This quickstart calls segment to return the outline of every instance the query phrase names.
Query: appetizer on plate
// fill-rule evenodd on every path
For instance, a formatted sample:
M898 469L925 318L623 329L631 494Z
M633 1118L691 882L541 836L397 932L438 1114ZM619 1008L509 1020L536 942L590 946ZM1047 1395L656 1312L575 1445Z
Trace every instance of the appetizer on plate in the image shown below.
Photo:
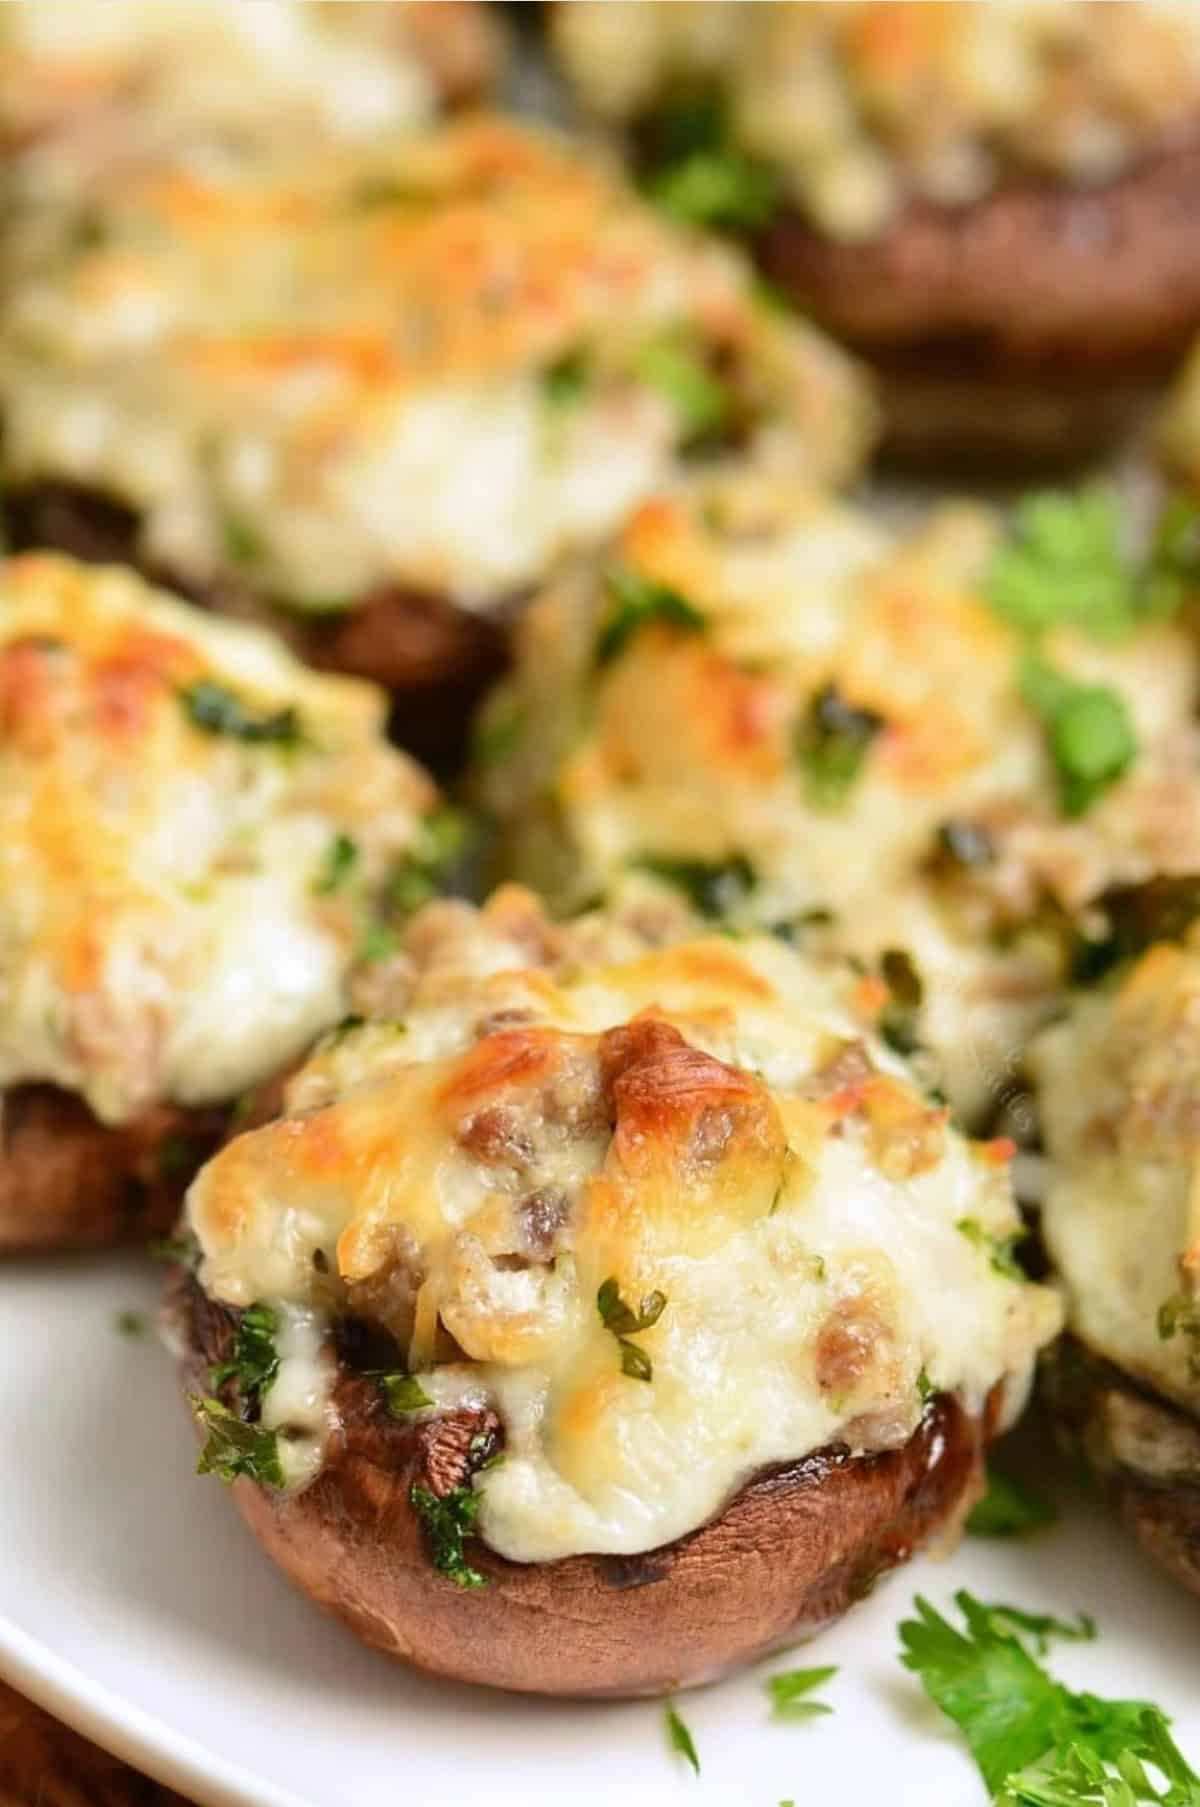
M904 1047L928 1046L941 1084L970 1122L984 1119L1018 1087L1021 1048L1061 993L1093 903L1109 889L1159 873L1200 870L1196 651L1187 633L1170 619L1192 582L1184 552L1194 515L1185 503L1167 512L1152 552L1137 562L1123 548L1118 505L1105 491L1035 497L1018 510L1009 539L991 510L943 505L913 531L888 531L864 511L747 473L702 480L642 507L602 563L554 585L529 609L518 631L514 675L484 710L477 741L477 787L501 826L500 870L543 888L555 907L568 910L623 888L677 890L702 914L736 926L769 925L881 965L883 1028Z
M363 945L378 953L384 907L428 872L436 793L430 779L384 740L385 698L367 684L310 673L263 631L205 616L122 569L79 565L60 556L28 554L0 567L0 1250L87 1245L171 1225L188 1178L225 1131L240 1098L279 1077L347 1008L348 975Z
M181 163L141 156L81 157L70 184L39 205L36 160L17 169L21 206L8 237L10 276L0 366L4 480L15 541L128 557L221 609L266 613L310 662L377 678L399 699L399 728L412 742L452 737L502 654L502 610L568 555L598 543L666 476L680 452L726 448L832 480L853 472L870 439L871 405L856 371L816 333L762 299L738 254L675 229L636 199L613 172L552 136L483 116L424 135L302 156Z
M875 361L882 375L889 430L911 449L1092 450L1098 433L1123 423L1148 383L1166 375L1200 322L1200 233L1193 203L1200 176L1200 16L1192 5L1133 3L766 5L605 3L556 6L552 26L562 60L585 101L604 118L633 123L635 149L659 198L683 217L733 228L753 238L764 272L805 310Z
M1059 1326L1055 1295L1027 1281L1010 1252L1020 1228L1007 1173L1011 1145L969 1143L871 1030L872 986L847 967L820 968L774 938L693 937L675 903L554 925L531 894L509 887L482 908L434 903L412 920L402 955L376 986L369 1017L331 1035L288 1085L282 1116L229 1142L193 1183L186 1208L195 1262L174 1277L167 1321L204 1444L200 1467L232 1481L239 1510L287 1574L375 1646L434 1672L515 1689L576 1694L647 1692L700 1680L835 1616L928 1538L954 1529L977 1492L981 1448L1021 1409L1035 1353Z
M481 93L495 76L501 46L494 13L483 5L402 0L373 4L300 0L75 0L66 5L45 4L42 0L10 0L0 15L0 77L5 100L0 116L0 145L48 145L61 135L86 141L94 153L134 135L163 144L245 147L312 137L369 137L383 131L425 124L441 101L466 100Z
M1123 1518L1151 1554L1192 1590L1200 1594L1200 1178L1197 1097L1200 1092L1200 938L1182 925L1200 914L1200 879L1125 897L1109 919L1108 952L1117 959L1151 928L1184 936L1181 944L1159 943L1139 958L1115 985L1077 997L1064 1021L1045 1031L1030 1050L1052 1175L1042 1207L1042 1236L1064 1285L1069 1334L1047 1363L1047 1394L1061 1421L1114 1494Z

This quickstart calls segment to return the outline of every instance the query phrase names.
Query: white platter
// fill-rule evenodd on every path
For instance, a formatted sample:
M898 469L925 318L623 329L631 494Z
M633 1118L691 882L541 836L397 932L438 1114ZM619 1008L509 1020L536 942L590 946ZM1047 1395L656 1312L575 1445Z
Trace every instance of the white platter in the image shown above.
M804 1725L771 1722L761 1680L776 1663L682 1699L703 1764L698 1781L666 1747L659 1704L583 1705L544 1703L426 1681L368 1653L292 1591L259 1553L218 1483L194 1477L195 1451L168 1360L152 1335L130 1342L114 1326L121 1309L153 1312L161 1276L142 1261L7 1264L0 1274L0 1669L12 1683L94 1739L207 1806L346 1807L348 1803L487 1802L489 1807L657 1807L674 1802L737 1803L741 1807L885 1801L892 1807L979 1807L985 1792L956 1738L897 1662L897 1625L919 1589L942 1604L956 1587L1037 1610L1093 1612L1101 1629L1096 1644L1057 1648L1050 1661L1067 1680L1099 1691L1154 1699L1175 1717L1178 1740L1200 1768L1200 1607L1183 1599L1089 1506L1051 1532L1019 1547L969 1542L947 1563L920 1562L892 1579L801 1659L841 1665L826 1693L835 1715Z

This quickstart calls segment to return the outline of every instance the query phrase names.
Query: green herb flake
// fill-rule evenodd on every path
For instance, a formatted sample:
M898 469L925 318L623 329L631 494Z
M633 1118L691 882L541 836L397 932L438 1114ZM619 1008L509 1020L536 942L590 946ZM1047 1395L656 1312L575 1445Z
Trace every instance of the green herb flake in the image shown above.
M185 1231L176 1237L152 1240L147 1246L147 1252L153 1260L171 1264L177 1264L194 1273L198 1268L202 1254L198 1238L190 1231Z
M1094 983L1121 962L1138 957L1159 941L1181 942L1200 915L1200 874L1160 874L1140 884L1113 887L1101 895L1087 913L1103 915L1106 926L1103 934L1077 937L1072 948L1071 979L1076 984Z
M504 763L513 755L523 735L526 721L526 710L514 700L504 698L499 707L490 703L476 722L471 741L471 759L477 767L493 767Z
M197 1474L213 1473L227 1485L243 1475L264 1486L282 1490L285 1483L276 1434L241 1418L214 1396L191 1395L189 1401L196 1416L209 1433L198 1463Z
M541 390L546 403L557 412L576 406L585 396L589 383L588 361L582 351L576 350L565 354L543 369L541 376Z
M157 1163L160 1176L167 1181L177 1181L193 1173L202 1160L202 1153L195 1140L177 1133L172 1133L164 1137L158 1149Z
M720 920L738 911L756 889L758 881L754 867L743 854L738 853L720 861L708 861L648 853L637 857L631 863L633 867L669 884L683 893L696 913L710 920Z
M256 712L232 691L215 679L199 679L179 691L180 701L191 724L201 732L251 743L297 746L303 738L299 717L292 705L275 711Z
M349 836L339 831L333 838L326 852L321 869L313 885L314 894L320 896L332 895L341 889L350 877L359 862L359 849L357 843Z
M467 1482L440 1498L421 1485L415 1483L410 1490L410 1501L421 1522L432 1554L434 1568L460 1588L481 1588L488 1585L486 1576L469 1564L464 1553L464 1539L474 1533L482 1498Z
M653 1372L651 1360L642 1348L631 1340L633 1335L650 1328L658 1322L667 1303L666 1295L657 1289L643 1297L636 1312L621 1298L617 1277L611 1276L602 1283L597 1293L597 1307L603 1326L616 1337L621 1356L622 1372L628 1377L647 1382L652 1380Z
M395 1416L400 1417L430 1406L435 1402L425 1393L417 1376L399 1370L379 1373L374 1376L383 1394L390 1412Z
M836 1665L788 1670L768 1677L764 1685L771 1699L774 1716L794 1721L831 1714L834 1709L825 1702L811 1698L813 1691L823 1686L838 1673Z
M1052 1501L1001 1472L989 1463L987 1475L988 1484L986 1493L972 1508L967 1519L967 1531L974 1536L1011 1539L1028 1537L1056 1522L1059 1513Z
M1003 1606L988 1606L962 1590L954 1596L966 1628L959 1630L919 1595L915 1602L917 1617L901 1623L902 1664L917 1676L928 1695L961 1730L997 1807L1130 1807L1137 1802L1160 1802L1165 1807L1200 1807L1200 1782L1171 1739L1165 1715L1150 1703L1074 1693L1048 1675L1021 1638L1033 1626L1036 1635L1091 1636L1095 1628L1085 1619L1073 1626ZM1170 1785L1164 1795L1150 1785L1144 1764L1151 1763Z
M685 634L702 634L707 629L705 616L675 590L621 566L609 566L603 581L611 604L598 631L594 653L596 665L603 668L618 658L642 629L651 624L663 625Z
M674 408L680 420L686 445L696 445L716 437L728 424L731 404L728 391L712 372L700 352L680 336L655 339L643 347L636 361L636 374L643 383L659 392Z
M665 1721L668 1739L671 1749L686 1761L696 1775L700 1775L701 1767L692 1734L672 1703L668 1702L665 1707Z
M1033 635L1067 622L1094 634L1111 637L1131 627L1136 613L1136 584L1122 547L1120 506L1116 494L1105 486L1091 486L1076 492L1040 492L1026 497L1015 510L1009 538L995 555L985 582L985 596L993 609L1020 630Z
M991 1233L975 1218L965 1217L956 1222L957 1230L987 1255L990 1265L997 1274L1009 1280L1023 1283L1027 1277L1017 1261L1015 1251L1028 1233L1021 1228L1006 1236L998 1236Z
M818 809L832 809L842 805L860 775L872 744L885 723L876 712L849 704L833 684L824 686L813 698L795 733L795 753L805 776L805 787L809 802Z
M651 177L647 185L648 196L674 219L687 226L735 231L755 230L769 223L778 203L780 185L768 165L727 147L697 150Z
M903 949L887 949L882 955L880 965L881 975L888 987L889 997L878 1018L878 1032L893 1051L905 1056L912 1054L919 1048L919 1018L923 995L923 985L912 959Z
M144 1313L126 1308L115 1313L113 1322L116 1333L127 1340L139 1340L145 1337L147 1330L147 1321Z
M1183 1293L1176 1293L1163 1302L1157 1314L1157 1328L1160 1339L1170 1341L1180 1334L1190 1341L1191 1347L1188 1358L1188 1371L1191 1379L1200 1379L1200 1300Z
M1138 743L1127 705L1120 693L1108 686L1078 683L1061 675L1040 660L1030 656L1021 664L1020 683L1022 696L1042 718L1048 749L1058 776L1062 812L1073 819L1083 815L1128 770L1138 755Z
M916 1383L918 1396L923 1405L935 1396L938 1389L930 1377L926 1368L922 1367L918 1374Z
M1200 504L1191 496L1180 493L1169 498L1159 517L1143 581L1142 611L1150 619L1170 618L1200 586Z
M394 873L388 885L388 903L403 916L408 916L444 891L454 869L465 857L471 842L470 821L464 812L450 805L442 805L425 815L419 824L413 844L404 860Z
M397 950L399 942L395 931L385 923L372 919L363 929L356 952L356 959L363 964L379 963L391 957Z
M216 1391L229 1382L235 1384L244 1403L248 1406L259 1403L273 1384L279 1370L279 1359L274 1340L278 1326L275 1312L263 1302L256 1302L243 1311L236 1330L231 1358L210 1368L210 1385Z

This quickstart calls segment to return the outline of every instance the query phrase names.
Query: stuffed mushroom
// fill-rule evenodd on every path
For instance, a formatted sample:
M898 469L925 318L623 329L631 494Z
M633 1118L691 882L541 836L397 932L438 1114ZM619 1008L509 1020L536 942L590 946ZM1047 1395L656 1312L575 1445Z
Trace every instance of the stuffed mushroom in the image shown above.
M499 869L543 889L560 910L623 890L673 890L705 917L788 930L813 948L830 942L879 971L882 1026L909 1051L922 1043L935 1059L933 1076L972 1123L1019 1099L1022 1046L1054 1006L1088 938L1088 909L1114 887L1200 867L1196 650L1175 615L1192 592L1174 512L1145 557L1126 551L1118 503L1103 491L1030 498L1005 536L999 516L978 506L948 505L901 533L859 510L748 473L695 484L644 506L601 563L546 591L520 625L514 676L484 710L476 745L478 791L500 824Z
M702 1680L838 1613L928 1538L953 1529L977 1491L981 1449L1021 1408L1035 1352L1057 1329L1058 1303L1011 1260L1019 1223L1007 1174L1011 1145L969 1143L871 1031L870 983L846 967L817 967L774 938L694 937L672 903L554 925L531 895L512 887L483 907L435 903L413 920L402 954L374 990L368 1018L333 1035L289 1083L281 1117L230 1142L196 1178L186 1206L195 1259L173 1282L167 1320L204 1445L200 1467L229 1479L242 1514L289 1576L376 1647L439 1674L550 1694L637 1693Z
M948 445L1017 452L1092 451L1099 433L1123 424L1149 383L1166 375L1200 322L1200 238L1193 201L1200 174L1200 19L1189 5L1123 3L767 5L645 4L568 4L555 8L553 28L563 62L583 98L605 119L632 123L635 148L660 199L678 214L739 230L755 242L764 272L803 308L874 361L882 375L890 432L911 449L945 450Z
M738 255L670 227L632 195L613 172L553 137L482 116L426 134L322 147L310 154L173 159L136 150L96 158L84 146L45 196L36 155L18 163L0 358L3 477L15 543L61 545L84 556L126 557L219 609L266 616L311 663L381 680L397 697L397 732L447 749L503 654L505 609L568 556L601 542L685 453L730 448L832 480L851 473L870 439L871 405L856 373L821 337L761 299Z
M1126 1522L1148 1551L1192 1591L1200 1594L1200 1147L1195 1106L1200 1079L1200 938L1181 924L1200 915L1200 879L1148 899L1161 921L1164 906L1175 912L1183 940L1155 945L1104 990L1079 996L1063 1021L1044 1033L1030 1052L1052 1175L1041 1210L1044 1244L1064 1284L1069 1334L1047 1362L1046 1393L1061 1425L1102 1477ZM1122 926L1138 900L1130 898L1117 919L1114 952L1123 946Z
M366 684L312 674L262 631L204 616L123 569L83 566L56 555L25 555L0 568L0 1250L90 1245L170 1226L189 1177L224 1134L240 1100L273 1083L347 1008L348 975L363 951L381 953L387 901L431 875L430 849L439 821L433 782L384 740L385 698Z

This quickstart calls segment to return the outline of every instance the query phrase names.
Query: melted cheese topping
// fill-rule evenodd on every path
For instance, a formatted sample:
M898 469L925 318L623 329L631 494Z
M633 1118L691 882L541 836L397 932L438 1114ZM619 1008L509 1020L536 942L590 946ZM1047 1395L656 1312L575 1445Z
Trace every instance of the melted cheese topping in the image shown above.
M1157 946L1140 961L1115 991L1077 997L1067 1018L1037 1039L1030 1054L1053 1176L1042 1206L1043 1235L1065 1285L1070 1328L1094 1350L1193 1413L1200 1413L1200 1339L1183 1329L1164 1337L1158 1315L1169 1300L1182 1300L1200 1325L1200 1127L1195 1106L1200 1079L1200 944Z
M1200 116L1200 19L1193 4L1095 0L1037 0L1034 4L906 3L728 5L624 0L577 0L554 8L554 37L568 72L587 102L609 120L645 116L675 89L716 83L727 97L734 142L775 165L791 198L834 237L865 238L881 230L910 195L953 207L977 201L1007 178L1093 183L1111 179L1140 155L1194 131Z
M872 961L889 947L908 950L926 984L922 1037L943 1060L943 1085L972 1119L1013 1087L1025 1039L1051 1006L1061 985L1062 938L1045 899L1075 914L1111 884L1200 866L1200 738L1192 715L1198 668L1188 636L1170 626L1149 626L1114 644L1056 631L1046 649L1056 668L1119 690L1131 710L1141 750L1129 773L1077 820L1064 819L1042 725L1018 693L1019 641L979 597L999 524L982 509L946 506L909 538L890 536L860 512L753 479L715 482L644 507L615 548L613 561L682 595L699 615L699 632L653 622L631 637L619 657L597 664L597 630L613 603L598 574L548 590L518 628L516 677L492 706L491 722L509 724L510 747L480 777L487 803L505 825L507 869L568 909L627 884L646 887L645 860L749 861L757 885L733 910L736 920L775 924L817 909L832 910L838 946ZM821 801L799 746L817 696L828 686L882 723L842 801ZM958 821L984 831L993 857L975 870L957 870L938 853L941 825Z
M120 568L84 567L57 557L30 554L0 566L0 1086L47 1080L81 1093L104 1122L121 1122L160 1098L195 1105L228 1100L291 1060L345 1010L346 981L365 917L435 797L430 780L384 741L385 699L367 684L311 674L269 635L195 612ZM268 728L260 740L204 730L188 701L197 695L237 706ZM354 845L343 881L328 889L338 836Z
M901 1445L915 1430L928 1386L957 1394L976 1412L998 1387L1010 1414L1022 1400L1034 1353L1059 1321L1053 1294L998 1273L987 1247L1017 1227L1004 1147L967 1143L863 1026L859 979L841 968L820 969L772 939L674 939L682 924L667 913L552 926L528 893L500 891L482 912L436 904L414 923L387 1017L334 1039L291 1084L284 1117L229 1144L194 1182L187 1207L204 1255L200 1279L212 1296L243 1307L258 1298L349 1312L390 1329L438 1405L490 1402L505 1423L505 1460L480 1476L483 1536L509 1558L536 1562L582 1551L639 1551L674 1539L706 1520L753 1471L841 1439L857 1452ZM656 1291L666 1296L656 1323L630 1336L653 1371L648 1381L631 1375L597 1305L608 1280L634 1311Z
M486 117L432 135L313 156L79 159L56 190L34 157L17 174L24 201L9 245L13 274L0 369L6 475L15 484L55 478L110 493L139 512L141 553L199 583L230 574L300 608L347 609L375 584L413 584L481 607L545 574L561 557L599 541L664 477L696 426L695 392L722 407L753 455L826 478L852 471L870 438L870 406L851 367L817 334L762 302L736 255L666 228L611 172L552 138Z
M497 51L487 9L461 5L318 3L307 0L72 0L68 5L43 4L43 0L10 0L0 15L0 86L5 97L0 132L21 142L67 133L107 142L133 132L164 142L188 142L202 134L258 143L303 135L358 139L427 122L441 89L481 86Z

